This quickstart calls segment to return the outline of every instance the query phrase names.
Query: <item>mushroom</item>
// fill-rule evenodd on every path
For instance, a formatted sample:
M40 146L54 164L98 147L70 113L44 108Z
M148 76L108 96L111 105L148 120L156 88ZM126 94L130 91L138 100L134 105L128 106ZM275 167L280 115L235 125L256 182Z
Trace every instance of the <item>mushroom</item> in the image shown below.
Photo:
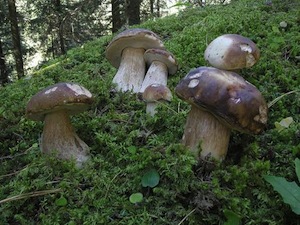
M56 151L59 159L76 159L76 165L79 167L88 159L89 149L88 145L78 137L78 136L75 132L70 120L70 115L78 114L86 110L92 102L92 95L86 88L74 83L58 83L48 87L40 91L31 98L26 107L26 117L35 121L44 121L44 126L40 144L41 146L41 151L46 154L51 154Z
M146 68L144 57L144 51L150 48L164 49L164 46L158 35L151 31L146 29L135 28L133 29L129 29L122 32L117 35L113 39L109 44L106 49L106 57L111 64L118 69L118 70L112 81L116 85L116 89L123 92L130 91L137 93L140 89L145 75Z
M219 69L230 70L235 70L252 67L258 60L260 56L260 52L255 43L250 39L237 34L226 34L218 37L211 42L207 47L205 51L204 56L205 60L209 62L212 66Z
M187 74L179 83L175 88L175 92L179 97L192 105L190 112L188 114L183 137L181 142L186 146L198 157L204 158L209 155L218 160L222 161L225 157L227 153L230 135L231 130L239 130L237 131L253 134L259 134L265 128L267 121L268 108L265 100L257 88L237 74L231 71L220 70L212 67L198 67ZM199 147L201 147L201 151L199 155Z
M144 53L144 58L146 63L149 68L146 74L141 88L139 92L143 93L147 87L151 84L155 83L156 84L167 85L167 80L168 74L172 75L176 73L178 68L178 64L174 56L169 52L165 50L157 49L149 49Z
M156 109L159 101L160 102L165 101L170 102L172 98L172 94L170 90L167 86L160 84L150 84L145 90L142 95L142 99L146 102L146 112L153 116L156 114Z

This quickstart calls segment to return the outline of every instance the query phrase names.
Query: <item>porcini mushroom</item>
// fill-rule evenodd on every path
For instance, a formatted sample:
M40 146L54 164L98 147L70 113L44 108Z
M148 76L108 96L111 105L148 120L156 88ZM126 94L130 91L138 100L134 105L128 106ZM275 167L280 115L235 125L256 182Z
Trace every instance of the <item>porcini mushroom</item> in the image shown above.
M252 134L258 134L266 127L268 108L265 100L257 88L237 74L231 71L220 70L212 67L199 67L189 72L179 83L175 88L175 92L179 97L192 105L191 109L188 115L182 140L183 144L186 146L198 157L204 158L209 155L218 160L223 160L227 153L231 129ZM200 147L202 152L199 153Z
M142 99L146 102L146 112L153 116L156 114L156 109L159 102L170 102L172 98L172 94L170 90L167 86L160 84L150 84L145 90L142 95Z
M225 34L218 37L211 42L207 47L205 51L204 56L205 60L209 62L210 65L214 67L219 69L230 70L235 70L252 67L258 60L260 56L260 52L256 45L253 41L246 37L236 34Z
M118 70L112 81L116 85L116 89L123 92L132 91L136 93L140 90L143 80L145 76L146 67L144 57L144 51L150 48L164 49L164 46L158 35L151 31L146 29L135 28L133 29L129 29L122 32L115 36L109 44L106 49L106 57L111 64L118 69Z
M178 64L174 56L169 52L165 50L157 49L148 49L144 54L144 58L147 65L149 67L144 79L142 86L139 92L143 94L144 91L149 85L154 84L160 84L166 86L167 82L168 74L172 74L171 75L176 73L178 68Z
M76 165L79 167L88 159L89 151L88 145L78 137L70 121L70 115L78 114L86 110L92 102L92 95L86 88L74 83L57 83L46 88L40 91L31 98L26 107L26 117L32 120L39 121L44 121L44 126L40 145L42 153L51 154L56 151L59 159L76 159Z

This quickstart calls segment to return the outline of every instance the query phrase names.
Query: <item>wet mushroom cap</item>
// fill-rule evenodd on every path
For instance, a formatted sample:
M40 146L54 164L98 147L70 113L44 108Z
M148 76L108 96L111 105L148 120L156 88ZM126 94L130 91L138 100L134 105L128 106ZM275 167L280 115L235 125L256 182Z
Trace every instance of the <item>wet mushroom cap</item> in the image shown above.
M168 73L172 75L176 73L178 68L178 64L177 61L173 55L169 52L165 50L159 49L148 49L144 54L144 59L148 66L150 66L153 61L159 61L163 63L167 66L168 70Z
M165 48L162 41L161 41L159 36L153 32L149 30L140 28L135 28L133 29L129 29L122 32L115 36L109 44L106 49L106 57L109 62L116 68L118 68L120 64L121 60L122 52L125 48L129 47L134 48L142 48L146 50L150 48L165 49Z
M85 111L93 101L92 94L88 90L81 86L77 84L71 83L57 83L46 88L40 91L31 98L27 105L26 110L26 117L33 120L40 121L44 120L45 114L63 109L68 111L69 114L72 115Z
M164 85L158 84L152 84L148 86L142 94L142 99L146 102L153 102L163 100L167 101L171 101L172 99L172 94L169 88Z
M260 55L260 52L255 43L250 39L237 34L227 34L220 36L213 40L207 47L205 51L204 56L205 60L209 62L211 66L215 67L219 69L229 70L233 70L252 67L259 59Z
M178 97L199 108L210 112L211 113L224 124L232 129L238 130L242 132L256 134L260 133L265 127L267 122L267 118L268 108L264 98L256 87L234 72L221 70L211 67L199 67L189 72L186 77L183 78L175 88L175 92L178 96Z

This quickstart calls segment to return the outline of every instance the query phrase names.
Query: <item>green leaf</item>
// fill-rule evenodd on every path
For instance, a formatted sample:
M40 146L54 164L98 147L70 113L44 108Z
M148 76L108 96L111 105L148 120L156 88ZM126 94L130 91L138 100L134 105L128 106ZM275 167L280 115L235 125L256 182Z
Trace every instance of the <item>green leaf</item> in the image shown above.
M55 200L55 204L58 206L66 206L67 204L67 199L65 197L61 196L61 197Z
M135 204L141 202L143 199L143 194L138 192L139 193L134 193L130 195L129 200L131 203Z
M299 183L300 181L300 161L297 157L295 160L295 168L296 174L298 178Z
M276 191L282 196L283 200L286 204L289 204L293 212L297 214L298 215L300 215L300 187L294 182L288 182L285 178L281 177L274 176L270 176L264 175L264 179L272 185L275 191Z
M146 172L142 178L142 186L145 187L150 187L152 188L158 185L160 178L159 174L158 173L155 169L153 169L149 170L147 173Z
M284 129L288 128L290 125L290 124L294 122L293 118L292 117L288 117L283 119L279 122L275 122L275 126L276 128L279 132L283 130Z
M134 154L136 153L137 149L135 146L129 146L127 150L128 150L129 153Z
M229 210L225 209L224 212L224 214L227 219L227 221L222 225L239 225L241 223L241 219L240 216L239 216L235 213Z

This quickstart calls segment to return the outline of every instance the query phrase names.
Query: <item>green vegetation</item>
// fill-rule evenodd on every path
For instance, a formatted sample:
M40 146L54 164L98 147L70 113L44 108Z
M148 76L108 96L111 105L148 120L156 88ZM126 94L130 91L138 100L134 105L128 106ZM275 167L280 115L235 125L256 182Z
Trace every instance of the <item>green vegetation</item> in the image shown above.
M112 37L102 37L70 51L62 58L49 62L29 77L10 84L0 89L0 207L1 217L0 224L41 224L45 225L66 224L116 224L120 225L141 224L224 224L271 225L300 224L300 219L264 179L264 175L274 175L282 177L289 181L297 180L294 164L295 159L300 157L300 120L299 115L300 57L300 6L298 1L286 1L272 0L272 4L266 4L264 0L258 1L239 0L225 6L208 6L204 8L191 8L172 16L147 22L138 26L152 30L162 37L166 47L177 57L181 70L169 78L168 85L172 91L177 83L191 69L206 64L203 55L207 44L218 36L227 33L237 33L251 38L261 50L261 59L253 68L240 71L241 75L256 86L263 94L268 102L279 99L270 106L268 127L261 135L253 136L246 134L232 133L227 159L221 163L206 161L198 163L180 143L187 113L191 107L176 97L169 105L161 104L158 112L153 118L145 113L145 104L129 93L117 93L111 91L112 87L111 81L116 71L105 59L105 48ZM83 169L78 169L73 162L56 160L54 156L41 155L38 144L43 124L26 119L24 115L26 103L38 90L61 81L77 82L91 91L96 99L89 111L71 118L77 134L91 147L92 158ZM287 124L280 121L291 116L293 122ZM283 28L278 24L284 20L288 26ZM290 91L294 93L280 97ZM278 129L280 122L282 127Z

